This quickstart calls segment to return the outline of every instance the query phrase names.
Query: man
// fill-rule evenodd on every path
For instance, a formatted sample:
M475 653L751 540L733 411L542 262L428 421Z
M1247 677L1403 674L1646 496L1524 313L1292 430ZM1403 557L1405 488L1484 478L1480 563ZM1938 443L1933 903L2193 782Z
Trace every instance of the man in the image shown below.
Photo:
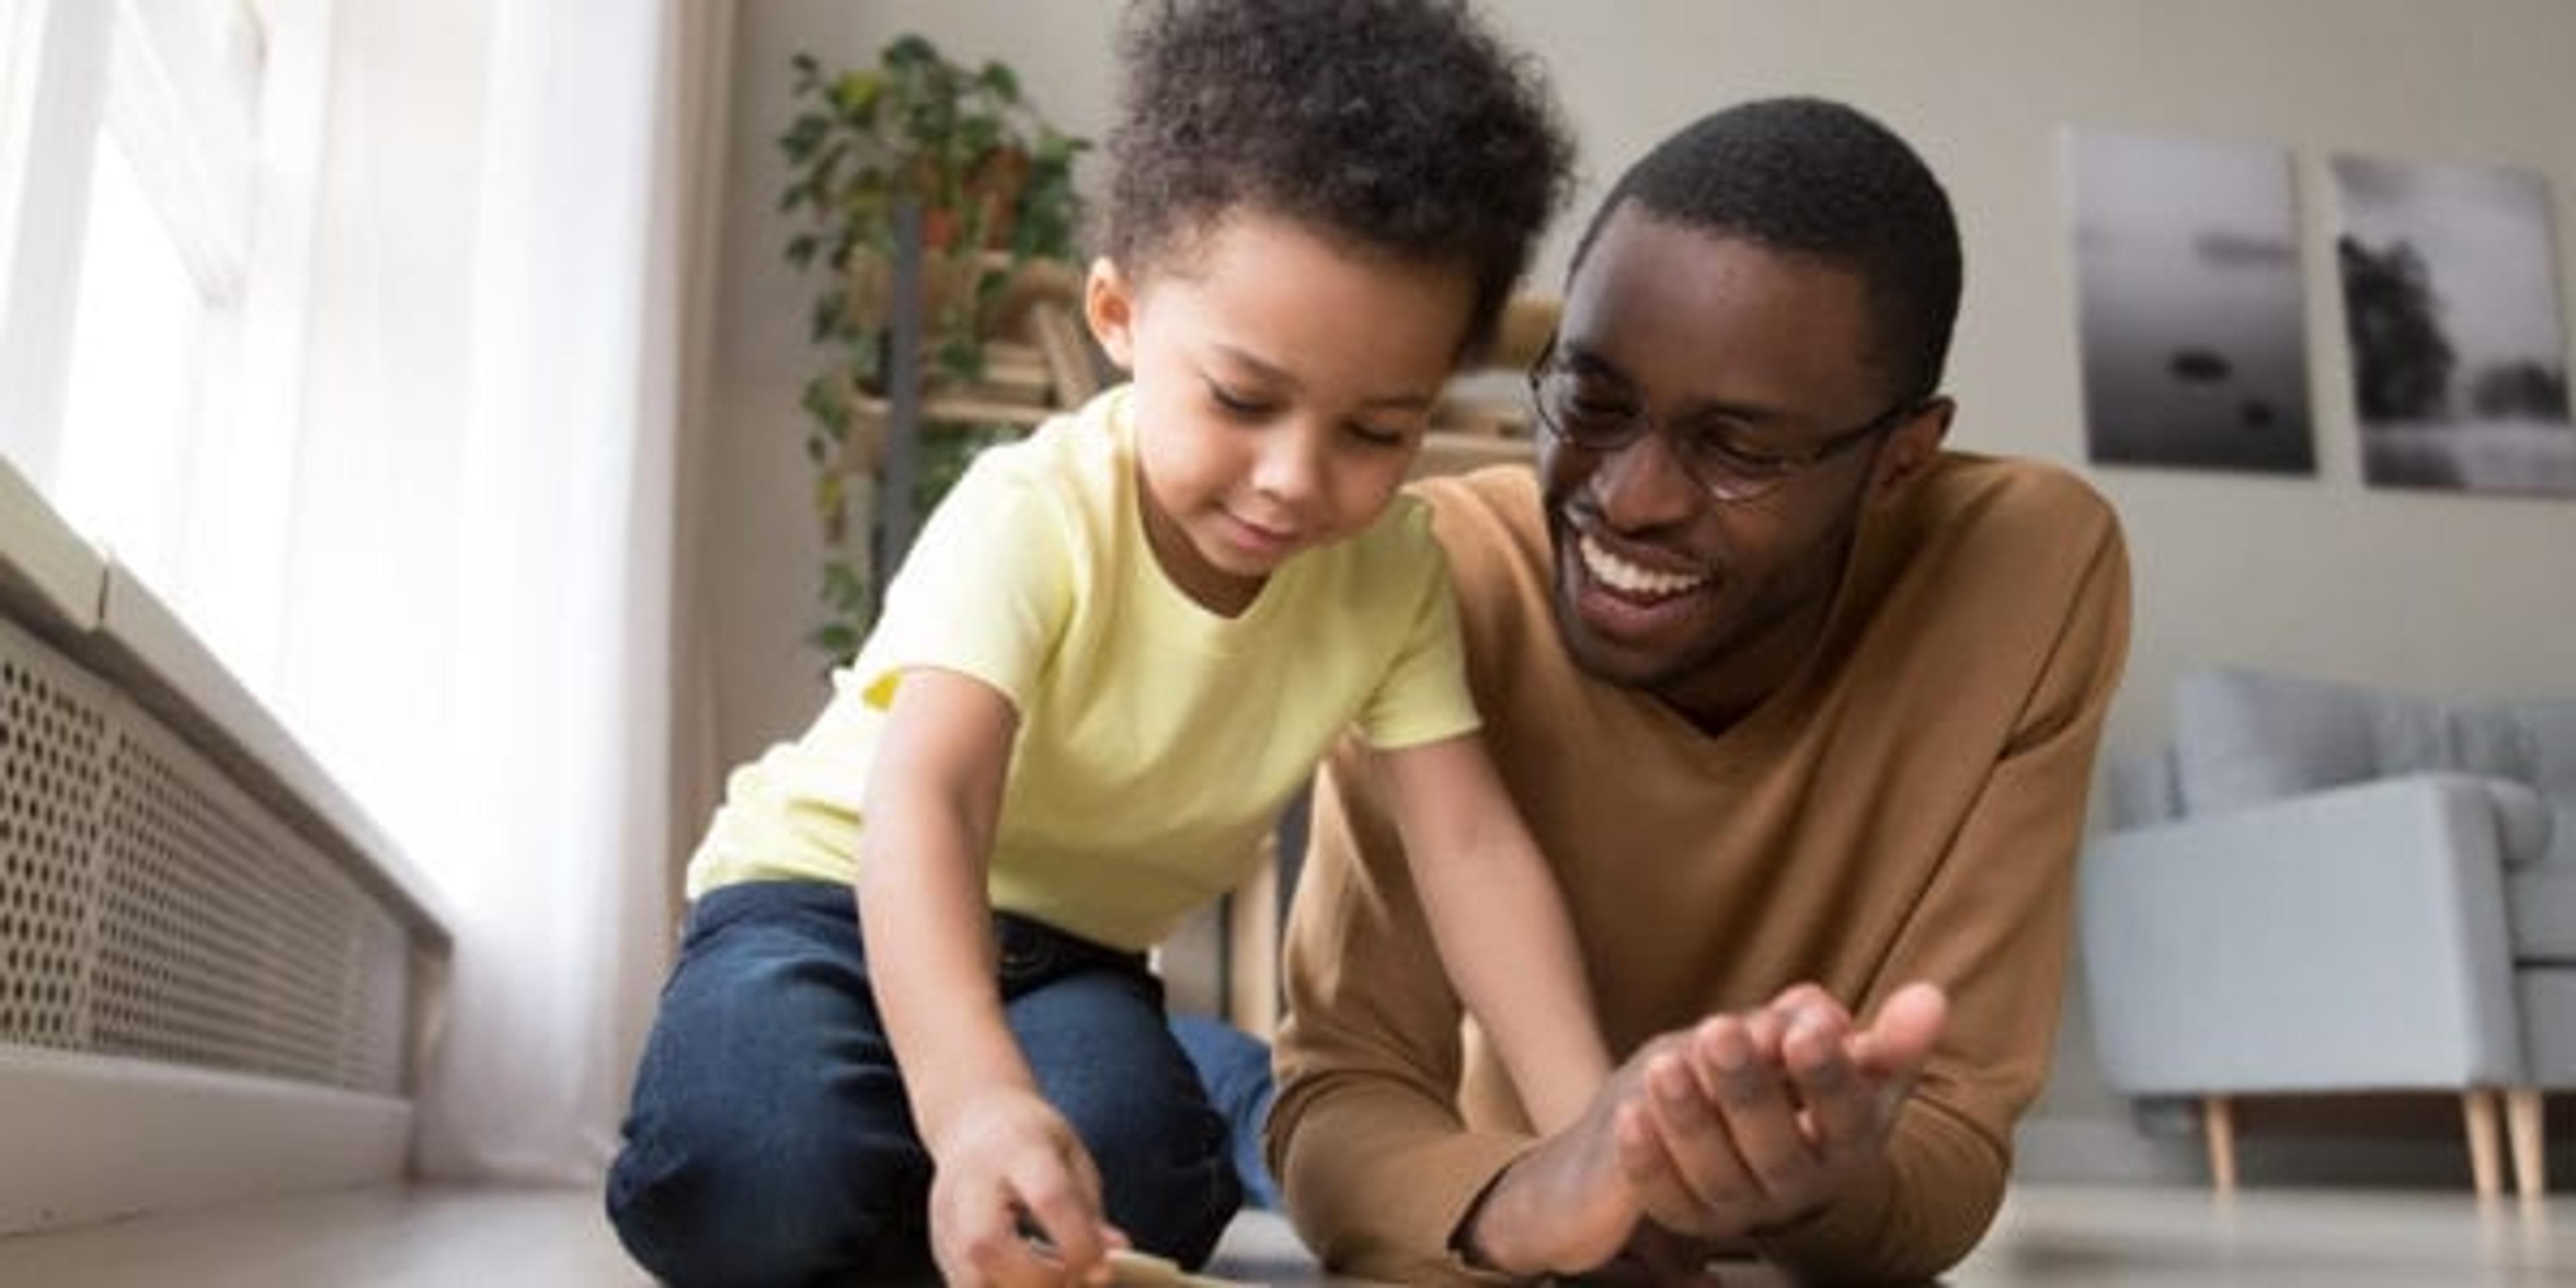
M1848 107L1785 99L1715 113L1667 141L1620 179L1578 247L1557 335L1531 375L1541 433L1538 474L1503 469L1425 486L1452 566L1486 738L1567 893L1605 1030L1626 1061L1576 1123L1536 1136L1445 982L1365 752L1346 747L1326 769L1286 954L1290 1005L1269 1148L1298 1228L1333 1265L1406 1282L1474 1269L1524 1277L1622 1266L1660 1280L1689 1280L1712 1253L1753 1251L1803 1278L1891 1281L1936 1275L1973 1247L2001 1199L2013 1123L2044 1082L2067 946L2072 869L2098 735L2125 656L2126 558L2113 516L2092 491L2053 468L1941 452L1955 407L1937 391L1960 288L1957 232L1942 188L1904 142Z

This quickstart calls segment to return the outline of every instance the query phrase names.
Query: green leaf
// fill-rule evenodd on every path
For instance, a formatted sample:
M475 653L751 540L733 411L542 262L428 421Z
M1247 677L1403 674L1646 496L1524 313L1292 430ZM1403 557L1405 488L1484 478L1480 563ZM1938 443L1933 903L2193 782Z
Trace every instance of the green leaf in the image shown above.
M929 40L917 34L907 33L888 44L881 53L881 62L890 67L907 68L934 65L942 61L938 50Z
M875 71L856 70L845 73L835 82L832 95L834 106L846 117L864 117L871 113L886 87L885 78Z
M859 640L858 630L848 622L834 621L817 628L810 639L817 647L833 657L836 663L844 662L855 653Z
M982 69L981 82L1003 101L1007 103L1016 103L1019 97L1019 83L1016 74L1007 66L997 61L988 61Z
M777 145L792 164L801 164L824 142L830 121L819 115L809 113L798 116L777 139Z
M791 238L786 247L785 258L800 269L809 269L819 246L819 237L810 233L802 233Z

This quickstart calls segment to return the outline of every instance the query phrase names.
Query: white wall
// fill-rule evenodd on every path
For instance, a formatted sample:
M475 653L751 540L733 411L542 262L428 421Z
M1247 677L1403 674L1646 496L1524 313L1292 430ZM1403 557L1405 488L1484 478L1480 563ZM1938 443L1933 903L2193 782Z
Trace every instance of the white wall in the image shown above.
M1968 291L1949 381L1962 406L1955 445L2083 465L2081 392L2057 132L2072 125L2289 144L2298 156L2319 476L2292 480L2182 471L2087 470L2122 513L2134 551L2137 617L2129 682L2109 733L2113 749L2144 747L2166 733L2164 694L2183 667L2227 660L2431 692L2576 694L2576 503L2369 491L2360 482L2345 346L2332 273L2329 151L2477 160L2533 167L2551 178L2563 246L2576 218L2576 7L2559 0L1951 0L1942 4L1664 0L1577 5L1551 0L1487 0L1504 31L1543 58L1579 136L1585 182L1544 253L1534 285L1555 289L1575 227L1619 168L1674 127L1728 101L1787 91L1841 97L1877 115L1916 144L1950 188L1967 239ZM788 119L787 58L799 48L840 64L867 61L890 34L917 29L959 56L1004 58L1059 124L1097 137L1114 108L1111 0L1052 0L1043 4L743 0L734 85L718 365L719 460L712 474L710 575L719 625L718 734L724 756L740 759L809 718L822 693L813 657L796 642L810 615L816 562L794 399L809 361L801 333L809 288L778 261L788 229L773 207L784 174L771 141ZM2125 1116L2094 1073L2080 1014L2072 1011L2058 1080L2040 1117L2125 1140ZM2562 295L2576 300L2576 262L2561 262Z

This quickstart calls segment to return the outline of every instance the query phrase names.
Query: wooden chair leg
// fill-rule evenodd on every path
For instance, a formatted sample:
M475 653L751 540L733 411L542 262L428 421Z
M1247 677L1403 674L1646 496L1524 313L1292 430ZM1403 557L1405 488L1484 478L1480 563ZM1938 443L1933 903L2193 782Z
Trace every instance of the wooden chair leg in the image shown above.
M2476 1194L2482 1199L2494 1197L2502 1193L2502 1171L2499 1146L2499 1094L2490 1090L2471 1089L2461 1095Z
M2232 1195L2237 1187L2234 1125L2231 1100L2223 1096L2203 1097L2201 1104L2203 1127L2207 1145L2210 1171L2215 1191L2222 1196Z
M2508 1091L2505 1096L2509 1140L2517 1193L2524 1200L2536 1200L2545 1193L2546 1181L2543 1093L2536 1087Z

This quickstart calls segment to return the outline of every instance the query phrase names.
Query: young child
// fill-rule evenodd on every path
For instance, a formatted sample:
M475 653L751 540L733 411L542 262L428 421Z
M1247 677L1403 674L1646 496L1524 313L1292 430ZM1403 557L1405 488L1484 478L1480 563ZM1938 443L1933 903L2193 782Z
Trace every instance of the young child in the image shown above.
M1145 7L1129 39L1105 255L1092 267L1084 305L1093 334L1133 382L979 459L934 514L889 593L883 618L811 731L738 772L690 871L690 924L641 1068L608 1202L622 1238L647 1269L676 1282L785 1282L921 1268L925 1253L952 1282L1098 1281L1121 1243L1196 1266L1240 1202L1224 1131L1170 1034L1144 953L1191 911L1239 881L1269 826L1336 737L1351 730L1375 748L1443 961L1543 1128L1572 1120L1610 1068L1564 909L1478 738L1444 566L1421 506L1396 494L1447 378L1486 337L1564 187L1569 152L1536 79L1457 5L1429 0L1212 0Z

